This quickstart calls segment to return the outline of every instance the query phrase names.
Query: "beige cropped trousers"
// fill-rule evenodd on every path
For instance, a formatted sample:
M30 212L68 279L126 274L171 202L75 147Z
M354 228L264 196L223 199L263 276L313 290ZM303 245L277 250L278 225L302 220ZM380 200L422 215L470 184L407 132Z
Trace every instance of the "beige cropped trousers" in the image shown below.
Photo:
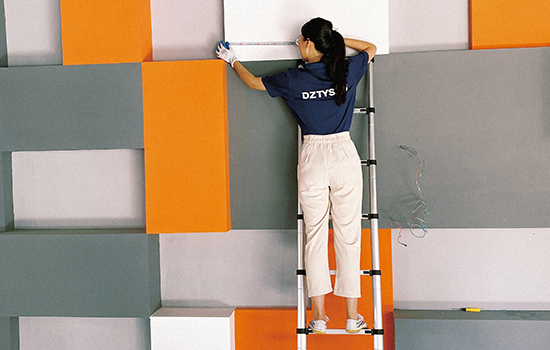
M304 216L306 240L305 251L305 262L308 293L309 297L324 295L333 291L331 283L328 259L328 245L329 215L331 213L334 231L334 243L337 267L334 294L342 297L353 298L360 298L360 274L362 189L363 185L361 163L357 150L348 132L326 135L305 135L298 163L298 190Z

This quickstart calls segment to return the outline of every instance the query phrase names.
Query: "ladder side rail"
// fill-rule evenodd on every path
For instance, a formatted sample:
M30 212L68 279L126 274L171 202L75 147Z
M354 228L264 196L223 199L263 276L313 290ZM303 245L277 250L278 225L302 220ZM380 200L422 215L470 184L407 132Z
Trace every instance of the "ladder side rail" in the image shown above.
M368 100L369 106L368 121L368 139L369 160L375 160L374 110L374 94L373 71L373 61L371 61L368 68L367 77L369 88L369 96ZM382 319L383 317L382 308L381 285L381 275L372 275L372 291L374 330L383 330L383 324ZM380 271L379 236L378 229L378 217L375 215L370 221L371 239L371 269L374 271ZM370 214L374 214L378 214L377 201L376 178L376 162L371 162L368 167L369 171L369 198ZM374 333L374 350L383 350L383 334Z
M297 327L298 331L297 336L297 350L306 350L307 346L307 329L306 308L307 304L306 283L304 255L305 249L304 224L302 208L298 195L298 207L297 242L298 255L297 274L298 301L297 306ZM302 134L300 126L298 126L298 158L300 154L302 142ZM300 330L305 330L305 333L300 333Z

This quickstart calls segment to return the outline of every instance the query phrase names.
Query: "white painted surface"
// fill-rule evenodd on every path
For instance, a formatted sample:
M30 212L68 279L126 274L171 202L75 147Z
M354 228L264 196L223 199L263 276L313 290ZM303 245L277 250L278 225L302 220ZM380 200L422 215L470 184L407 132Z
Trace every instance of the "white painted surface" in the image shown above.
M442 50L457 50L469 48L469 0L389 0L389 44L391 53Z
M150 317L151 325L151 350L193 350L197 349L206 350L235 350L234 324L234 309L221 308L219 309L207 309L161 308Z
M145 227L145 200L143 150L89 150L81 151L13 152L13 189L15 224L16 229L51 228L105 228L128 227Z
M387 54L389 50L389 25L388 0L350 0L343 2L324 0L291 1L247 0L224 0L224 18L225 40L230 42L293 42L300 33L301 26L311 19L317 17L321 17L331 21L334 27L345 37L362 39L375 43L378 49L377 54ZM294 45L274 46L257 45L255 46L234 46L235 53L240 60L245 61L290 59L300 59L299 51Z
M19 321L20 333L20 350L140 350L150 350L149 324L148 319L124 318L78 318L56 317L20 317Z
M223 39L223 10L221 1L217 0L188 1L174 0L151 0L151 16L153 51L153 57L154 61L169 60L200 59L215 59L215 49L219 41Z
M37 65L53 65L62 64L61 19L59 0L4 0L6 23L6 33L8 57L8 66L14 66Z
M393 229L393 262L394 304L395 308L410 309L447 309L467 307L477 307L489 310L550 310L550 254L548 250L550 246L550 229L430 229L424 239L416 239L406 232L402 233L402 241L409 245L404 247L397 243L397 231Z

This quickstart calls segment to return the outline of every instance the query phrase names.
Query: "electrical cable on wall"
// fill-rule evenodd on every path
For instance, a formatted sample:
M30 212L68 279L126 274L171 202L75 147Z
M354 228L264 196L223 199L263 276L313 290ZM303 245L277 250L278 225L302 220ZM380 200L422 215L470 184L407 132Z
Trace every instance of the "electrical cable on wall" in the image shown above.
M403 228L401 224L410 210L411 215L406 222L412 235L418 238L424 238L427 232L427 217L431 212L427 204L424 200L423 193L420 187L420 179L425 169L424 161L413 148L403 145L399 145L400 148L404 150L419 162L419 166L415 173L415 183L419 198L411 202L407 205L403 214L399 220L394 220L390 219L390 224L393 229L399 229L399 234L397 240L400 244L406 247L408 245L400 241L401 240ZM422 234L416 234L413 230L418 229L422 230Z

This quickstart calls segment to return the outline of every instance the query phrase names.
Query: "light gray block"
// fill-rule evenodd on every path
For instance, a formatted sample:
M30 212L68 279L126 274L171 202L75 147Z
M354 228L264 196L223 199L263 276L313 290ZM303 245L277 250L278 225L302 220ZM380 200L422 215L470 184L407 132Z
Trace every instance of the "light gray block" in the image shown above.
M390 218L399 219L408 204L417 198L414 176L419 163L398 146L402 144L412 147L425 161L425 170L420 182L424 197L433 212L428 217L428 228L505 228L550 227L550 218L545 211L550 205L550 164L547 160L550 141L550 68L550 48L530 48L526 49L485 50L393 54L377 57L374 67L374 86L376 114L379 210L381 217L381 225L388 227Z
M11 152L0 152L0 233L14 229L14 219L13 198L12 175L12 159Z
M85 149L120 149L143 148L143 110L141 64L137 63L124 64L64 66L14 67L0 69L0 103L2 110L0 117L0 151L26 150L31 151Z
M297 238L295 230L233 230L223 234L173 234L161 235L160 239L162 307L186 307L191 308L218 307L264 307L295 306L297 301L296 294Z
M72 350L76 349L83 350L150 350L150 324L148 318L88 318L32 317L20 317L21 350Z
M158 236L144 234L142 230L119 230L60 230L12 231L0 236L0 273L2 280L0 287L0 316L48 316L79 317L125 317L148 318L160 305L160 287L159 272Z
M479 313L470 313L459 311L418 310L395 310L394 314L395 322L395 350L430 350L434 349L465 350L475 349L494 350L513 350L520 349L541 350L550 348L550 311L483 311Z

